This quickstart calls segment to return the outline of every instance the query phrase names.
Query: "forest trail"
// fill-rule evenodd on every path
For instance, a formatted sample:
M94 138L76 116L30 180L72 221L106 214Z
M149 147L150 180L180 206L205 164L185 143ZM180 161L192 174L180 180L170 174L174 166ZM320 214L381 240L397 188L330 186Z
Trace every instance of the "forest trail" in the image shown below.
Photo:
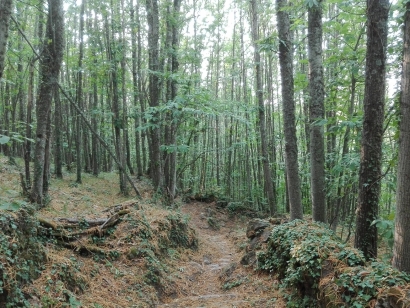
M199 240L199 249L189 255L186 261L178 260L179 279L178 286L179 292L176 298L167 300L161 304L157 305L158 308L197 307L217 308L230 307L285 307L284 301L275 289L275 282L272 277L265 274L258 274L251 268L245 268L240 264L240 260L243 255L246 242L245 232L247 220L230 217L223 211L216 208L214 204L195 202L186 204L181 207L181 212L190 217L190 226L195 229Z

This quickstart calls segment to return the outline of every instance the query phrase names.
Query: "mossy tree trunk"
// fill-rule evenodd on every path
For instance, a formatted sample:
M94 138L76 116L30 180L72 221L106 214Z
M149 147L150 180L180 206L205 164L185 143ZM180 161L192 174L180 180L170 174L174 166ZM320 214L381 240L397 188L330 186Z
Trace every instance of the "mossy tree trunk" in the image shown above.
M176 77L179 68L178 53L177 55L179 44L179 30L180 26L179 13L181 2L180 0L174 0L172 6L170 3L167 9L167 46L168 52L167 67L168 73L172 74L167 81L167 91L166 96L168 104L173 104L173 106L167 114L166 119L165 142L170 150L165 153L164 166L164 188L166 189L165 193L170 203L172 203L175 197L176 191L176 175L177 153L176 143L177 131L177 123L178 119L175 115L177 106L174 100L176 99L178 88L178 81Z
M301 199L301 194L298 161L298 150L296 133L295 116L294 86L293 69L293 36L290 27L290 22L289 13L283 9L288 5L287 0L276 0L277 10L277 19L279 39L279 57L281 73L282 100L283 108L283 117L285 141L285 157L287 181L289 188L287 189L289 197L291 219L303 219L303 211Z
M150 175L154 183L155 189L161 189L163 185L163 172L161 155L160 150L160 115L157 109L159 106L159 102L161 95L162 83L159 74L160 67L159 50L159 15L158 0L146 0L146 6L148 26L148 44L149 66L149 103L153 113L152 116L152 127L150 130L150 147L149 151L150 155Z
M407 2L406 7L404 31L404 42L403 65L402 79L401 106L400 138L399 147L398 171L397 178L397 187L395 227L394 243L393 266L402 271L410 273L410 184L409 180L410 168L410 2Z
M7 44L8 35L9 21L11 14L13 1L11 0L1 0L0 3L0 78L1 80L4 68L5 56Z
M390 5L388 0L376 0L374 1L367 1L367 46L365 76L364 114L361 147L361 156L359 178L359 195L358 199L356 223L355 247L362 250L366 258L373 258L377 257L377 227L371 223L377 218L378 212L378 206L380 195L383 133L384 113L385 87L386 57L387 36L388 30L387 22Z
M50 171L45 169L46 145L48 136L47 131L49 116L51 109L53 93L53 89L58 79L63 55L64 45L64 37L63 0L50 0L48 6L49 13L47 18L46 31L42 55L40 61L40 72L41 76L39 93L37 101L37 107L36 111L37 121L36 137L34 164L34 169L33 186L30 195L31 201L44 206L44 192L43 190L44 174Z
M324 141L324 127L317 122L323 120L325 115L324 108L324 86L323 73L322 50L322 0L318 0L316 4L312 4L308 9L308 48L309 66L310 72L309 76L310 114L310 155L312 210L313 219L316 221L325 222L326 218L325 185L325 164Z

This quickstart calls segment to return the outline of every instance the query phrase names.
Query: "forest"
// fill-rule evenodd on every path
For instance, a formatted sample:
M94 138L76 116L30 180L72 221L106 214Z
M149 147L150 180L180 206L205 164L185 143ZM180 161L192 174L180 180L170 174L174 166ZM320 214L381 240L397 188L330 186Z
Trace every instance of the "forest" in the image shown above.
M252 211L263 217L289 217L289 221L311 220L337 232L343 242L351 242L369 260L381 259L400 271L410 273L410 109L410 0L358 0L187 0L69 0L36 0L22 1L0 0L0 152L12 166L21 164L20 183L23 197L38 210L46 208L52 199L53 180L72 176L73 185L80 187L89 176L97 177L114 172L116 193L124 197L143 199L140 183L148 179L156 197L168 208L173 208L181 199L226 202L232 211Z

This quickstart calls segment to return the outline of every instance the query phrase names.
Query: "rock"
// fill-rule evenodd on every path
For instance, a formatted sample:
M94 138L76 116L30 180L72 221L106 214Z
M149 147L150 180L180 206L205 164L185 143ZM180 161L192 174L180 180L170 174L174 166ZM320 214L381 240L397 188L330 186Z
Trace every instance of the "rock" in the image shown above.
M248 224L246 235L248 238L252 239L262 232L263 230L269 226L270 226L270 223L267 221L262 219L256 218L257 219L252 219Z
M238 264L234 262L228 265L223 268L220 275L219 274L219 279L224 283L228 281L231 277L231 276L236 269L238 265Z
M246 249L247 251L251 251L259 248L262 244L267 242L271 233L272 229L272 228L270 225L269 227L264 229L262 233L259 234L259 236L254 237L250 242Z
M270 219L269 217L269 222L273 225L279 225L287 222L289 221L285 218L287 217L271 217Z
M216 207L220 209L223 209L227 207L228 203L228 201L224 200L218 200L216 203Z
M249 251L243 256L240 262L243 265L252 265L256 263L256 252L254 251Z

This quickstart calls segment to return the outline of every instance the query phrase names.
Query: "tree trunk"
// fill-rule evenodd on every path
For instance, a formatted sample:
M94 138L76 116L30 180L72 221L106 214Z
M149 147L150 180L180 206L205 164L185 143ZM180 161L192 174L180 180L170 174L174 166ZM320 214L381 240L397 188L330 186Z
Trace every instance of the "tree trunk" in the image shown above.
M310 134L311 176L311 187L313 220L322 222L326 222L325 186L325 178L324 131L323 125L318 124L317 122L324 119L324 88L323 75L322 52L322 0L318 0L316 5L312 5L308 10L308 49L310 72L309 81L310 103L310 123L311 127Z
M139 130L141 120L139 104L139 98L143 96L139 93L142 91L140 86L141 84L141 71L140 65L141 59L137 58L141 56L140 50L141 46L137 46L137 27L139 31L140 26L139 19L139 2L137 1L136 11L137 17L137 21L135 18L135 11L133 5L133 1L131 1L130 13L131 31L132 60L132 73L133 89L133 93L134 115L135 140L136 162L136 172L138 177L142 176L143 172L141 156L141 134Z
M49 1L48 8L49 12L47 20L46 33L40 65L40 71L41 75L40 88L37 103L37 109L36 111L37 121L35 152L34 169L33 185L30 196L31 201L35 202L39 205L43 205L43 181L44 173L48 172L45 168L45 157L48 119L49 113L51 109L53 89L58 78L62 60L64 47L64 40L63 35L64 31L63 4L62 0Z
M12 9L12 5L13 1L11 0L0 0L0 78L1 80L4 68L5 57L7 46L8 32L9 24L9 20L11 15Z
M148 42L149 64L149 96L150 106L152 109L152 127L150 131L151 138L150 157L150 171L155 189L162 189L163 175L162 162L160 150L160 130L158 126L160 125L160 115L157 109L159 106L159 101L161 90L161 80L158 73L160 67L159 58L159 17L158 0L146 0L146 5L148 25Z
M63 177L62 169L63 157L63 143L62 126L63 128L62 121L62 114L61 103L59 93L59 89L56 85L54 88L54 95L55 109L54 116L55 134L54 132L55 140L55 174L57 178L62 179Z
M83 106L83 69L84 45L83 35L84 33L84 21L85 1L87 0L82 0L81 4L80 13L79 36L79 47L77 79L77 84L76 103L82 110ZM82 182L82 161L81 157L82 145L82 124L80 116L77 111L75 125L76 136L75 138L76 156L76 183L81 184Z
M387 24L389 8L389 0L375 0L373 1L367 0L367 47L365 77L364 115L361 148L361 157L359 177L359 193L357 209L355 243L355 247L362 250L366 258L377 258L377 229L375 225L371 225L373 221L377 218L380 193L380 187L383 132L385 87L386 55L387 37L388 29Z
M142 116L145 113L146 101L145 102L146 96L142 93L146 91L144 87L142 82L143 76L141 73L142 63L142 58L141 53L142 53L141 30L141 24L139 14L137 14L137 23L138 27L137 36L137 69L139 76L137 85L138 87L138 98ZM147 172L147 160L148 162L147 156L146 145L147 135L145 130L143 130L140 135L141 139L140 138L142 156L141 160L139 173L142 175L143 173ZM140 117L142 124L146 124L146 120ZM139 3L137 6L139 12Z
M400 106L401 110L400 135L397 181L396 211L395 220L394 249L393 254L393 266L402 271L410 273L410 183L409 179L410 171L410 2L407 2L404 24L404 40L403 65Z
M290 208L290 219L303 219L303 211L301 199L301 193L299 172L298 159L298 152L296 132L295 119L294 83L293 74L293 37L290 27L289 13L282 9L288 5L287 0L277 0L277 22L279 38L279 56L281 72L281 78L283 109L285 144L285 158L289 200Z
M178 23L181 0L174 0L171 8L169 8L167 19L167 36L169 36L168 57L168 72L172 74L167 83L167 102L169 103L174 101L177 95L178 90L176 77L179 67L177 53L179 45L179 21ZM175 115L176 108L172 106L171 112L167 114L168 122L167 120L166 138L165 143L173 149L167 152L164 164L164 178L165 182L164 185L169 202L172 203L175 197L176 191L176 171L177 157L176 138L177 118Z
M262 75L261 68L261 59L258 45L259 35L259 30L258 9L257 0L251 0L250 5L251 3L252 33L252 38L254 46L254 55L255 77L255 86L256 96L259 112L258 124L259 126L261 140L261 158L263 166L264 184L266 194L270 213L272 215L276 214L277 209L275 202L275 195L273 190L273 186L270 166L269 165L267 145L265 118L265 109L263 97Z

